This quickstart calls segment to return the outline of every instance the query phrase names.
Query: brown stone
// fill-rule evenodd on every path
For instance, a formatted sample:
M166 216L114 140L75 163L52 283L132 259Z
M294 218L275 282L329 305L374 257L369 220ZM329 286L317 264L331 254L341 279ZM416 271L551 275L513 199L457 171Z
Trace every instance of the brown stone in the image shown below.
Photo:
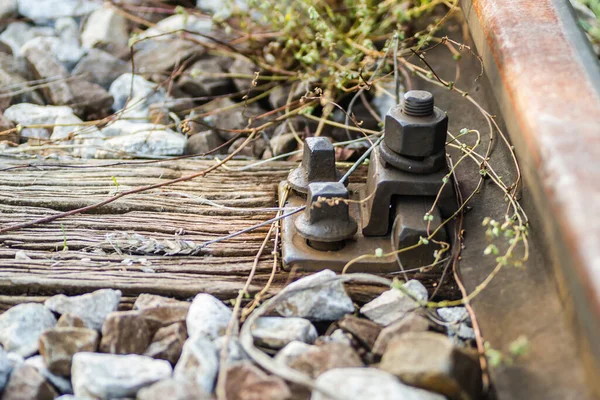
M99 336L98 332L92 329L85 328L63 327L49 329L42 333L39 339L39 351L43 358L48 370L54 374L62 376L70 376L71 372L71 364L73 355L78 352L94 352L98 349Z
M184 39L174 38L175 39L155 40L144 41L135 47L140 49L135 52L134 58L135 64L135 73L147 76L165 71L170 72L176 67L180 66L189 59L202 55L205 51L204 47Z
M5 141L11 142L19 145L20 137L19 132L14 131L10 133L3 133L15 127L15 125L4 116L2 112L0 112L0 142ZM0 108L2 108L1 106L0 104Z
M179 322L185 322L189 307L189 303L185 304L179 305L176 304L172 305L167 305L159 307L147 308L137 311L143 318L147 319L149 324L153 327L155 333L157 329Z
M479 399L482 387L481 372L479 361L475 352L455 346L445 335L431 332L409 332L394 337L389 343L381 361L379 368L394 375L407 384L442 394L451 399L462 400L470 400Z
M214 398L209 394L205 393L193 380L178 380L173 378L169 378L158 382L148 387L141 389L137 394L136 400L211 400Z
M152 338L152 342L148 347L143 354L158 359L168 360L172 365L176 364L180 357L184 343L187 338L187 330L184 322L180 322L159 329Z
M161 307L166 306L179 306L189 308L191 304L190 302L182 301L167 297L157 295L149 294L140 294L134 303L133 308L135 310L141 310L145 309Z
M226 381L225 386L226 398L229 400L283 400L290 399L292 395L289 388L281 378L274 376L270 376L246 360L229 366L226 371Z
M23 365L12 372L8 383L2 394L1 400L52 400L58 396L57 392L33 366Z
M66 313L61 315L61 316L58 320L56 327L59 328L65 328L69 327L78 328L88 328L87 324L80 318L73 314L69 313Z
M345 315L338 323L338 325L342 330L351 334L364 346L369 350L373 348L377 338L382 330L382 326L366 319L357 317L353 315Z
M373 353L380 355L384 353L390 340L396 336L408 332L424 332L428 330L430 326L428 319L416 313L410 313L398 321L384 328L377 338L373 347Z
M76 114L83 118L86 116L103 116L107 114L113 102L112 96L103 88L99 85L88 82L79 77L70 78L68 71L57 61L53 58L51 54L39 48L29 47L24 54L33 72L36 79L54 79L41 90L47 102L54 105L66 105L71 106Z
M158 328L142 315L141 311L125 311L123 312L112 312L106 318L102 327L102 339L100 345L100 351L105 353L120 354L143 354L150 343L154 334Z
M312 349L300 355L290 363L290 367L305 373L313 378L317 377L325 371L336 368L364 367L364 364L358 355L352 347L346 344L332 342Z

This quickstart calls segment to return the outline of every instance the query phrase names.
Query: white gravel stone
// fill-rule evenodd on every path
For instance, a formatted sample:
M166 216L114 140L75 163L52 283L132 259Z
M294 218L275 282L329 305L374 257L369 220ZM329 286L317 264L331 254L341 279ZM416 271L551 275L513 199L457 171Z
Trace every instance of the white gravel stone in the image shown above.
M318 347L310 345L300 341L292 341L284 347L275 355L274 359L275 361L286 365L290 365L297 357L310 351Z
M55 124L57 118L62 117L69 117L74 116L73 111L69 106L43 106L27 103L22 103L13 105L5 110L4 116L15 123L25 126L30 125L50 125ZM26 128L21 131L21 136L31 138L49 138L50 134L48 130L43 128Z
M466 321L468 318L468 313L465 307L447 307L443 308L438 308L437 313L442 320L446 322L454 323Z
M262 317L257 319L256 323L252 326L252 334L254 341L257 345L274 349L280 349L295 340L310 344L314 342L317 337L317 332L315 327L306 319L294 317L285 318L281 317Z
M39 337L43 331L56 325L57 320L49 309L40 304L32 303L27 303L15 306L0 315L0 343L6 351L14 352L24 357L30 356L34 354L38 351L38 341Z
M214 17L220 19L225 19L229 18L236 9L244 11L248 10L248 5L246 0L240 0L226 1L224 2L220 0L197 0L197 7L206 12L210 13Z
M50 298L44 303L46 307L59 314L70 313L80 318L92 329L100 330L105 319L108 314L117 310L121 297L121 291L109 289L102 289L94 292L78 296L68 297L64 295L57 295Z
M75 396L84 398L107 399L134 397L139 390L156 382L171 376L172 368L168 361L162 360L156 360L149 357L137 355L119 355L82 352L74 354L72 368L72 380Z
M8 382L11 373L14 367L14 363L10 359L5 351L0 347L0 394L4 389L4 388Z
M23 16L31 19L38 23L46 23L62 17L78 17L88 14L102 6L101 3L90 0L18 0L18 13Z
M211 393L214 389L216 379L219 368L219 358L216 346L207 338L203 336L195 336L187 339L183 348L182 354L174 370L174 378L184 380L195 379L196 383L207 393Z
M18 5L17 0L0 0L0 20L8 17L17 13L18 9Z
M6 28L0 35L0 41L6 44L11 48L13 55L17 56L21 56L21 48L25 43L34 38L40 36L52 37L55 33L51 27L33 27L25 22L17 21L9 24Z
M412 298L405 294L401 290L395 289L390 289L362 307L359 311L372 321L384 326L387 326L403 317L406 313L415 309L418 305ZM411 280L405 284L405 288L419 300L423 301L427 300L427 290L421 283L415 280Z
M332 270L324 270L322 271L294 282L287 286L281 293L293 292L276 306L276 310L281 316L290 317L299 317L317 321L325 320L330 321L336 320L342 317L346 314L354 312L354 307L352 301L345 291L343 284L338 281L320 284L337 276Z
M48 53L52 55L54 59L64 66L69 71L73 69L73 68L85 54L84 50L80 48L78 44L60 39L56 37L50 37L38 36L26 42L21 48L21 52L25 57L30 50L36 49L44 53Z
M404 400L446 400L444 396L421 389L409 386L402 383L393 375L375 368L337 368L325 372L317 378L316 384L345 399L393 400L401 399ZM311 396L311 400L333 400L319 391L314 391Z
M48 381L62 394L73 394L73 389L70 380L64 377L59 376L54 374L49 371L41 355L36 355L38 356L31 357L25 360L23 364L32 366Z
M228 325L231 318L232 312L225 304L215 297L209 294L197 294L190 306L186 320L187 329L189 337L203 336L211 340L213 340L225 334Z
M112 158L119 152L124 152L135 155L170 156L182 155L185 151L186 139L184 135L170 130L161 125L143 124L144 125L153 125L147 130L140 130L139 132L110 138L105 141L103 145L103 150L99 150L95 153L97 158Z
M183 30L191 32L197 32L206 35L212 34L213 24L211 18L202 18L191 15L186 15L176 14L160 21L154 26L141 33L138 37L141 39L161 35L152 40L165 40L170 38L170 35L165 35L168 33L176 33ZM207 38L197 35L191 35L201 41L207 41Z
M129 32L128 31L128 23L125 17L119 14L112 8L101 8L93 12L86 21L85 27L81 35L82 48L90 49L100 45L113 45L119 48L126 48L128 45Z
M165 100L166 96L162 88L155 90L158 85L145 79L142 76L129 73L125 73L117 78L111 85L109 91L114 99L113 109L118 110L123 109L127 103L128 99L131 95L131 99L140 99L150 96L150 98L145 101L148 105L157 102Z

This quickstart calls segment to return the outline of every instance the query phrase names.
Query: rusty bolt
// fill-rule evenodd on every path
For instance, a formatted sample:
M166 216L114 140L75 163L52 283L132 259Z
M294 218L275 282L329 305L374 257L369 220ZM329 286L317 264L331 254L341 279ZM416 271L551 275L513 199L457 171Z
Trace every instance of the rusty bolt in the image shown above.
M418 90L406 92L402 103L390 109L385 120L385 137L384 142L387 147L398 155L409 157L427 157L444 151L447 134L448 120L447 115L441 110L434 106L434 98L430 92Z
M343 247L344 240L353 237L357 230L357 222L350 216L348 204L344 201L349 197L348 191L341 182L318 182L309 184L306 211L295 220L296 230L303 238L307 239L310 246L319 250L337 250Z
M333 146L329 138L322 137L313 137L305 139L302 162L300 166L292 171L288 177L288 182L293 189L302 193L307 193L309 184L315 182L333 182L338 180L341 175L335 166L335 154Z

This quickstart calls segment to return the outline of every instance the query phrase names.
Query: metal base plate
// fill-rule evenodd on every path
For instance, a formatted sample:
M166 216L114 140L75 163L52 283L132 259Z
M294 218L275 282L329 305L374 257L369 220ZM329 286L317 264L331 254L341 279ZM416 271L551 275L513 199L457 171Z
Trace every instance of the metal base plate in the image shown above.
M282 248L283 264L285 270L299 269L305 271L319 271L325 269L330 269L340 273L347 263L365 254L374 254L375 249L381 248L384 254L392 251L390 236L370 237L362 236L362 229L359 203L349 203L350 215L358 222L358 231L352 240L347 240L343 249L336 251L321 251L311 248L301 236L296 233L295 220L301 214L297 214L282 220ZM400 271L395 255L387 257L376 257L364 259L352 264L347 272L367 271L375 273L379 272L386 273ZM299 207L305 205L306 199L290 191L285 207ZM364 191L364 185L349 184L350 200L358 200L362 198L361 187ZM279 186L279 197L283 196L286 191L287 182L281 182Z

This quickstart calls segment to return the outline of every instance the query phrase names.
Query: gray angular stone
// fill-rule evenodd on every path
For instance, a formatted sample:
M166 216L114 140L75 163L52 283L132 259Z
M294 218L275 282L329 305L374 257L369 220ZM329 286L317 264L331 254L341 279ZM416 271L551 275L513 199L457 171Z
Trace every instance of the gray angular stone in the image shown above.
M124 61L105 51L98 49L90 49L87 53L78 63L72 71L72 75L82 75L84 79L97 84L108 90L112 83L120 76L131 71L131 64Z
M212 295L203 293L197 295L194 299L189 309L186 321L188 333L189 337L204 336L211 340L213 340L220 336L224 335L232 315L232 311L222 302Z
M70 107L64 106L42 106L35 104L23 103L14 105L5 110L4 115L7 119L23 126L32 125L52 125L56 123L57 118L62 117L74 117L73 111ZM21 136L27 138L49 138L50 134L49 130L45 128L24 128L21 133Z
M255 76L255 73L260 71L260 68L256 66L253 62L245 58L237 58L229 65L229 73L237 75L245 75L249 77L241 78L234 78L233 80L234 84L238 91L246 93L252 86L253 77Z
M14 363L10 360L6 352L0 347L0 394L3 391L8 381L14 367Z
M30 85L27 78L22 75L24 68L21 61L7 54L0 53L0 87L5 88L0 91L3 97L0 100L0 109L4 110L12 104L26 103L30 103L42 105L44 101L41 95L34 89Z
M192 380L178 380L173 378L169 378L156 383L151 386L141 389L137 395L136 400L163 400L167 399L172 400L211 400L215 399L211 395L206 393Z
M254 324L251 332L256 345L274 349L281 349L292 341L297 340L306 343L313 343L317 337L317 332L315 327L306 319L294 317L282 318L284 317L260 317Z
M419 307L418 303L409 296L405 294L399 289L391 289L381 294L379 297L364 305L360 310L361 313L371 320L381 325L386 326L400 319L407 313L414 310ZM421 301L427 300L427 291L421 283L415 280L411 280L405 284L405 288L416 298Z
M186 154L205 154L212 151L222 145L225 141L217 133L211 130L206 130L208 131L199 132L189 137L188 142L187 140ZM224 153L224 148L218 153Z
M80 318L92 329L100 330L107 315L112 312L117 310L121 297L121 291L109 289L102 289L84 295L68 297L64 295L56 295L46 300L44 304L51 310L59 314L70 313Z
M373 347L373 353L380 355L384 353L390 340L397 336L407 332L424 332L428 330L430 326L430 323L428 319L416 313L409 313L399 320L384 328L380 333Z
M181 356L174 370L174 378L182 380L190 380L195 381L204 392L209 393L213 392L219 367L219 360L216 347L209 339L200 335L188 338L185 342Z
M149 357L137 355L118 355L82 352L74 355L72 369L72 379L75 396L84 398L105 399L110 399L126 397L134 397L139 390L163 379L169 378L172 373L172 366L166 361L153 359Z
M296 150L298 146L298 142L295 135L292 133L286 133L275 136L270 139L270 146L273 152L274 157L275 156L288 153Z
M98 332L92 329L84 328L52 328L43 332L39 339L39 350L49 371L56 375L65 376L70 376L71 372L71 362L74 354L81 351L94 352L98 349L99 337Z
M457 323L465 321L468 321L469 317L468 313L465 307L445 307L443 308L439 308L436 310L438 315L443 321L451 323Z
M146 43L135 53L135 73L141 75L150 76L155 73L168 72L172 72L175 66L179 66L191 59L196 58L205 52L205 48L191 41L179 38L173 38L162 40L153 40Z
M51 400L58 396L56 392L41 374L33 366L24 365L15 369L11 375L9 381L2 394L1 399L4 400Z
M274 358L275 361L286 365L290 365L293 361L301 355L317 348L317 346L310 345L300 341L292 341L280 350L277 353Z
M250 400L254 399L269 400L287 400L291 399L292 393L284 381L280 378L276 376L270 376L248 361L241 361L228 366L226 373L225 392L227 400Z
M42 356L38 354L37 356L31 357L25 360L23 364L31 366L35 368L52 386L56 390L61 394L73 394L73 389L70 380L64 377L55 374L50 371L47 367Z
M225 73L223 66L225 60L229 61L231 59L211 56L209 58L198 60L189 68L183 74L178 81L178 87L183 91L193 97L198 97L222 95L233 92L233 82L227 77L212 76Z
M124 50L128 48L129 31L127 19L122 15L116 12L114 8L110 7L103 7L94 11L89 15L84 28L81 34L81 39L82 47L89 49L96 47L108 48L113 54Z
M332 320L336 320L347 314L354 312L354 307L352 301L345 291L343 284L338 281L326 282L337 276L332 270L324 270L292 283L282 290L280 293L291 293L286 298L279 302L275 309L280 315L288 317L292 316L296 317L300 317L315 321Z
M396 376L407 384L438 392L452 399L479 399L482 388L480 364L476 352L470 349L465 349L455 346L450 339L444 335L431 332L409 332L395 337L390 341L383 355L379 368Z
M86 15L99 8L100 4L91 0L18 0L18 12L19 14L32 20L37 23L45 23L63 17L77 17Z
M227 362L230 363L251 359L249 357L242 347L237 337L231 336L227 341L227 336L221 336L214 340L213 343L217 349L217 353L220 359L221 352L225 345L225 342L228 341L227 355Z
M400 382L397 378L390 374L374 368L340 368L330 370L319 376L316 381L317 385L337 395L341 398L348 399L391 400L445 400L444 396L406 385ZM313 391L311 400L333 400L332 398L318 391Z
M0 343L6 351L14 352L24 357L30 356L34 354L38 351L38 339L44 330L54 327L57 321L51 311L47 308L40 304L31 303L17 305L0 315Z

